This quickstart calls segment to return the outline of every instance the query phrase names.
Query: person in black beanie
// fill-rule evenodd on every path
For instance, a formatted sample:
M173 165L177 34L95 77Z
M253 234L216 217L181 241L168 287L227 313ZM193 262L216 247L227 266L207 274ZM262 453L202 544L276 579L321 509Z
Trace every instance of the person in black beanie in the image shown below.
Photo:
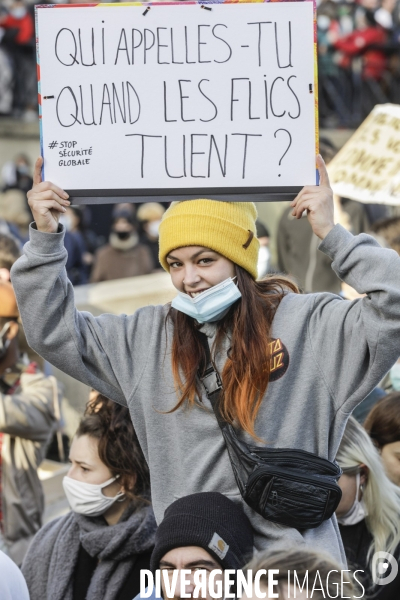
M212 570L241 569L253 555L253 531L249 520L240 506L218 492L205 492L190 495L177 500L166 509L163 520L157 529L154 549L151 556L150 567L154 574L157 569L172 571L184 569L191 569L190 581L193 582L192 574L198 569ZM179 598L180 586L178 581L175 591L175 598ZM186 593L190 593L191 584L186 587ZM164 599L167 597L163 588Z

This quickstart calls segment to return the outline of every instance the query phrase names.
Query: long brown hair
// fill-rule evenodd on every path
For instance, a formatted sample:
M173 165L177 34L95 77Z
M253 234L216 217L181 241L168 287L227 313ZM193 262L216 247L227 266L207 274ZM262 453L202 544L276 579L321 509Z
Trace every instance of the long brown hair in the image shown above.
M240 266L236 265L237 284L242 295L241 300L233 305L225 317L218 323L216 338L212 351L212 355L218 352L227 333L231 336L231 342L222 374L223 393L220 403L220 409L224 419L230 423L235 423L255 438L254 423L269 381L270 371L270 333L272 321L279 303L288 291L299 293L298 287L290 280L282 276L268 276L259 281L254 281L250 274ZM171 308L168 314L174 324L174 331L172 345L172 370L176 389L181 398L171 412L181 407L186 401L190 404L198 403L200 395L199 381L196 377L199 366L205 362L205 353L196 333L196 325L194 319L181 312Z

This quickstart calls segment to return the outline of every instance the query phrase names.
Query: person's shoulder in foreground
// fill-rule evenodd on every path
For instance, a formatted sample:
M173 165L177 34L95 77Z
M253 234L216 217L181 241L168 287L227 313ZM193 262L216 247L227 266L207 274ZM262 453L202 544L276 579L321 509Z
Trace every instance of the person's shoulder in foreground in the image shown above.
M20 570L12 560L1 551L0 552L0 596L1 600L29 600L29 592L24 578Z

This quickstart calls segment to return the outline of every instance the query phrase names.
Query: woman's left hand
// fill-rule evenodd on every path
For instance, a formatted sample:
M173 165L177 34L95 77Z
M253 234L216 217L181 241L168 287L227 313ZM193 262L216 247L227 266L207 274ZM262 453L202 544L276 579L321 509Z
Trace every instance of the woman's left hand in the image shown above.
M334 213L333 194L325 164L321 156L317 155L317 165L320 177L320 182L318 186L305 186L290 205L293 207L292 215L300 219L304 211L307 210L307 217L314 232L322 241L334 226Z

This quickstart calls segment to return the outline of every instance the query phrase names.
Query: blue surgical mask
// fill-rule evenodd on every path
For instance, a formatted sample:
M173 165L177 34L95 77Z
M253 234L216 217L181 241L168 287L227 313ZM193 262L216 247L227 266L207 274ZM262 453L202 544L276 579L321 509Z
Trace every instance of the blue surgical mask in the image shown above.
M231 277L199 294L193 298L189 295L181 292L177 295L171 303L172 307L184 313L202 323L217 321L223 317L228 311L229 307L241 297L241 293Z
M400 363L397 363L391 368L390 373L390 380L393 387L395 391L400 391Z

